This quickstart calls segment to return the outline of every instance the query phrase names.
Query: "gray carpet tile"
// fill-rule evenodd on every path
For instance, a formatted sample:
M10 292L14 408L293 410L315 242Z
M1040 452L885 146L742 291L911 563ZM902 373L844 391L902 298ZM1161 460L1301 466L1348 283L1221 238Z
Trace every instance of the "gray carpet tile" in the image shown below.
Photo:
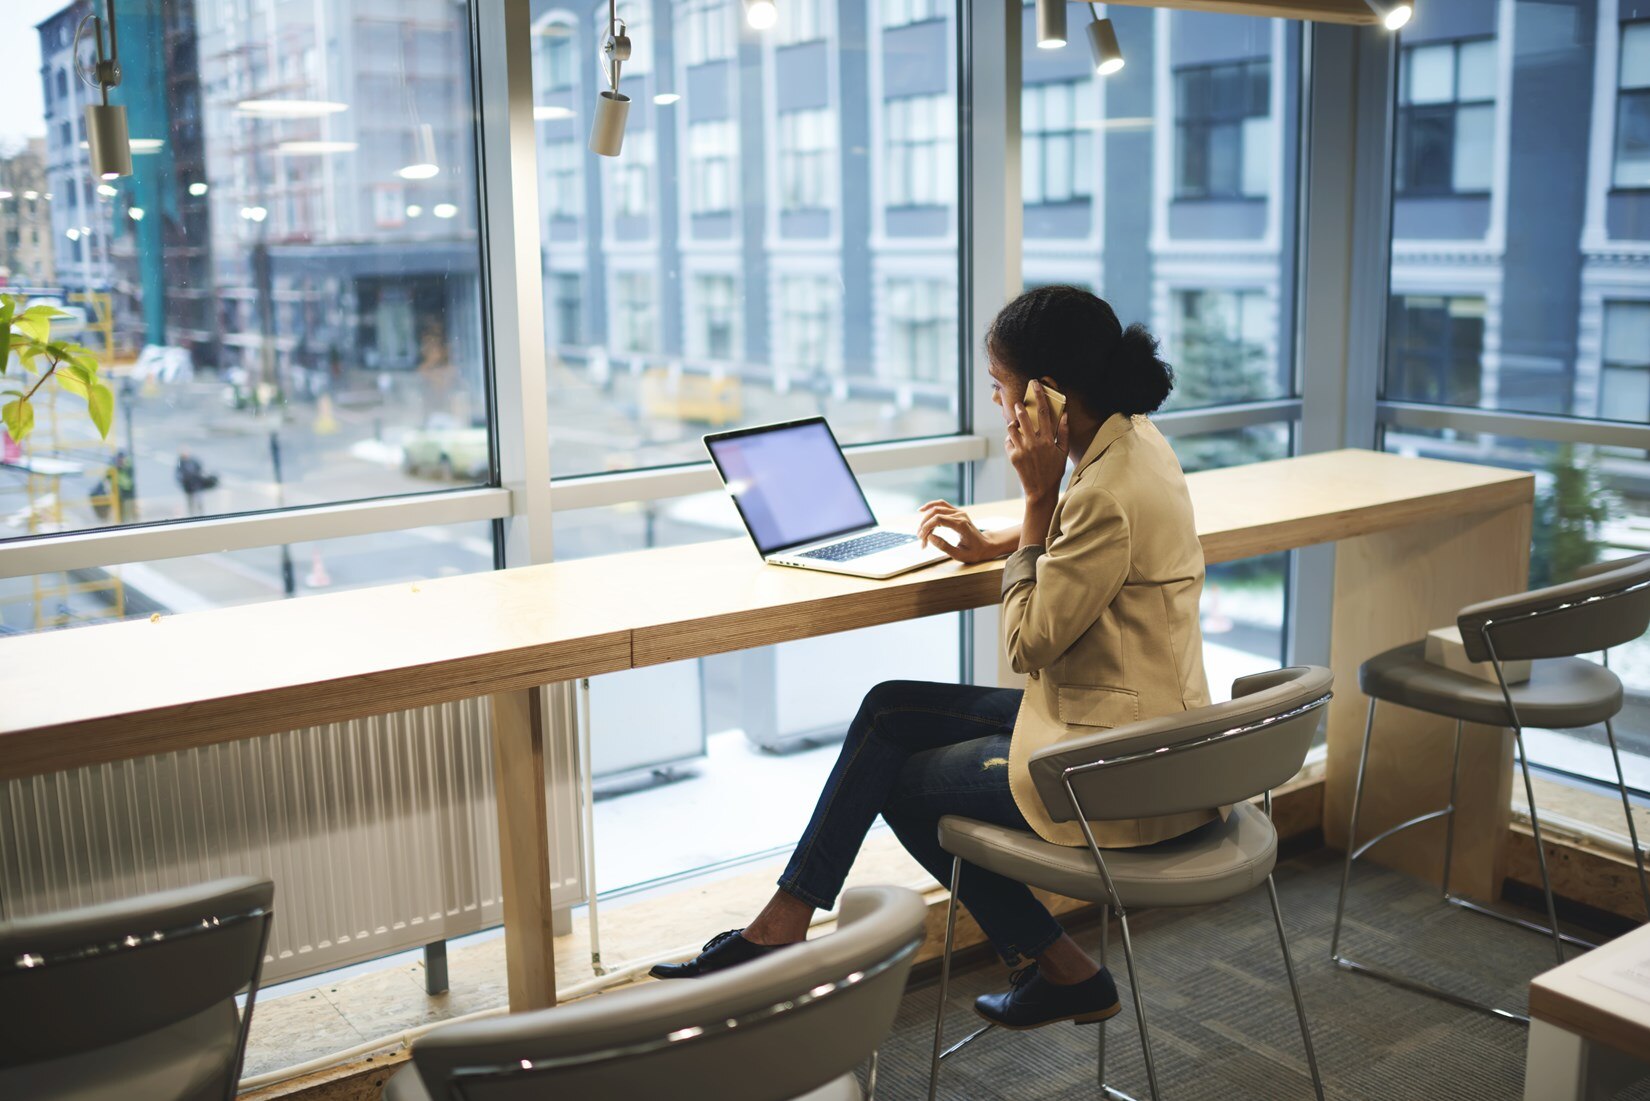
M1148 912L1130 919L1162 1094L1177 1101L1283 1101L1312 1098L1305 1056L1264 888L1225 904L1201 910ZM1422 1098L1498 1101L1521 1098L1526 1029L1339 969L1329 962L1329 945L1341 865L1333 853L1319 852L1281 863L1275 878L1328 1097L1346 1101L1407 1101ZM1528 979L1554 965L1551 940L1439 902L1435 887L1362 863L1356 870L1341 947L1344 954L1412 973L1426 981L1523 1009ZM1056 1025L1028 1033L991 1032L944 1064L940 1096L971 1101L1029 1101L1096 1097L1097 1026ZM879 1098L925 1098L938 981L912 987L881 1056ZM1126 1010L1107 1025L1109 1084L1144 1099L1148 1087L1115 921L1110 956ZM1006 970L994 962L954 971L946 1018L946 1044L977 1027L970 1003L976 995L1006 987ZM1650 1101L1650 1080L1621 1092L1621 1101ZM1085 947L1098 951L1099 927L1077 933Z

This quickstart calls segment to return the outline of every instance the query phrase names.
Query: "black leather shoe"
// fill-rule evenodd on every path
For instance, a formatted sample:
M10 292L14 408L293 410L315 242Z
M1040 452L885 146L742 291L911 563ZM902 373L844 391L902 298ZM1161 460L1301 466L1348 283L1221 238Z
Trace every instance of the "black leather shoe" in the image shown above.
M696 978L751 961L788 946L783 945L771 946L757 944L742 937L742 929L736 929L719 934L706 943L698 956L684 963L655 965L650 971L652 977L659 979Z
M1075 985L1058 985L1042 978L1033 962L1010 975L1011 988L1007 993L983 995L974 1000L976 1012L987 1021L1009 1030L1027 1030L1062 1021L1085 1024L1107 1020L1121 1011L1121 1005L1113 978L1105 967L1091 978Z

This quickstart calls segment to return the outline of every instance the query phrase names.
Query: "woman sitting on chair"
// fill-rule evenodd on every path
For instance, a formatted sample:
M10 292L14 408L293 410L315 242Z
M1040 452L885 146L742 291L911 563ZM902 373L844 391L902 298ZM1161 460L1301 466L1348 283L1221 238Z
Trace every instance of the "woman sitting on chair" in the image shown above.
M1085 846L1080 824L1051 822L1028 772L1031 754L1068 738L1209 704L1198 617L1205 567L1184 475L1169 444L1144 415L1157 410L1172 388L1172 371L1157 355L1157 341L1140 324L1123 329L1108 303L1077 287L1051 286L1025 293L998 313L987 336L991 385L1007 426L1005 452L1025 491L1021 528L983 534L959 508L940 500L926 505L918 534L927 541L945 527L956 541L934 540L954 558L970 564L1009 554L1002 581L1002 641L1014 671L1029 675L1025 689L889 681L870 690L848 731L839 757L773 897L748 926L714 937L693 961L653 968L659 978L696 978L804 941L814 910L831 908L874 819L881 814L905 848L942 883L949 880L952 861L937 842L938 821L949 814L1032 831L1051 843ZM1111 975L1074 942L1026 886L964 863L958 894L1006 963L1021 966L1007 992L979 997L976 1011L989 1020L1012 1028L1103 1020L1120 1009ZM1166 818L1090 823L1099 846L1141 846L1179 835L1218 817L1212 810ZM1073 467L1069 488L1059 491L1068 463Z

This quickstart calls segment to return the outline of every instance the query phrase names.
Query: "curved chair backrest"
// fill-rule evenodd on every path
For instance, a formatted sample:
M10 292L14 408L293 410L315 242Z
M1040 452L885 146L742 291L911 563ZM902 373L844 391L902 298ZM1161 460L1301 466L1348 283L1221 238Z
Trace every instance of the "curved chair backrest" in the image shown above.
M874 886L845 892L838 931L703 979L659 982L548 1010L460 1024L434 1031L414 1042L413 1060L431 1097L467 1101L536 1101L548 1097L716 1098L720 1101L775 1101L797 1097L845 1075L877 1049L891 1027L923 929L925 908L914 891Z
M1088 820L1135 819L1224 806L1267 792L1293 777L1300 769L1331 695L1332 673L1323 667L1299 666L1255 675L1234 681L1234 698L1229 702L1131 724L1051 746L1031 756L1030 773L1052 819L1068 822L1080 817L1066 790L1067 775Z
M0 1096L37 1098L165 1096L192 1100L234 1097L273 907L274 884L267 880L239 877L0 924ZM244 990L250 994L244 1014L237 1011L235 997Z
M1640 556L1604 569L1596 568L1569 582L1469 606L1459 612L1458 623L1466 656L1477 663L1491 660L1491 646L1499 660L1527 660L1573 656L1610 648L1637 639L1650 627L1650 556Z

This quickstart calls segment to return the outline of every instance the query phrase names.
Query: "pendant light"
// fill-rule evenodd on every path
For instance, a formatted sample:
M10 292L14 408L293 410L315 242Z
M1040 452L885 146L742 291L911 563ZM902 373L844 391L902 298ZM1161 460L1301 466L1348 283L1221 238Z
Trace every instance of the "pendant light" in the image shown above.
M93 174L103 181L132 175L131 148L125 106L109 104L109 91L121 82L113 0L107 0L108 51L105 55L103 31L104 20L95 14L86 15L77 28L73 49L78 73L85 82L99 90L102 103L88 104L85 109L85 127ZM89 22L95 37L97 58L92 74L88 75L79 64L79 40Z
M588 146L590 151L601 156L617 157L621 152L631 98L619 92L621 65L631 57L631 41L626 33L626 27L616 16L616 0L609 0L609 32L602 48L606 73L611 88L600 91Z
M1365 0L1370 10L1380 18L1383 25L1390 31L1397 31L1409 23L1414 16L1414 5L1406 0L1394 0L1390 3L1385 0Z
M1066 0L1036 0L1037 47L1041 49L1057 49L1065 46L1067 42Z
M1095 17L1087 26L1087 36L1096 72L1102 76L1108 76L1122 69L1125 62L1112 20L1108 18L1101 19L1095 11Z

